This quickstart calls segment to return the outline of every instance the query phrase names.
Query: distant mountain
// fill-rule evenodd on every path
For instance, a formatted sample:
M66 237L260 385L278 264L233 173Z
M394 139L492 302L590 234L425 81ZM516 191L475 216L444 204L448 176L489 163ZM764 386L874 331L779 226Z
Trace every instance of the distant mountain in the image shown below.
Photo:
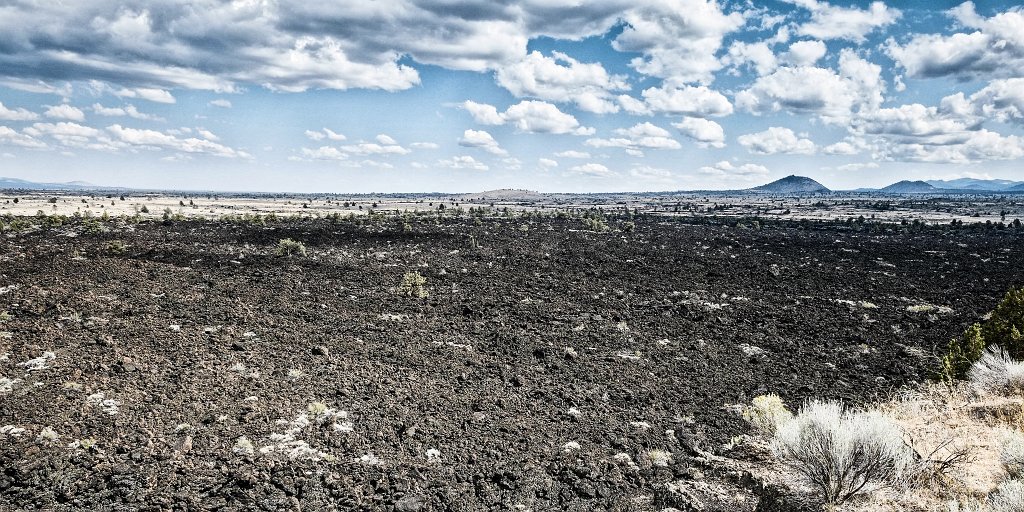
M924 181L914 181L904 180L880 189L880 192L896 194L930 193L939 191L936 187Z
M13 178L0 177L0 189L40 190L75 190L99 188L94 185L86 182L78 181L62 183L47 183L35 182Z
M791 175L770 183L749 189L756 192L780 194L802 194L827 193L831 190L811 178L799 176Z
M1002 191L1010 189L1016 186L1024 184L1024 182L1017 182L1009 180L997 179L987 180L968 178L963 178L952 180L929 180L925 182L939 189L967 190L990 191Z
M1005 190L1005 191L1018 192L1024 192L1024 183L1020 183L1020 184L1015 185Z

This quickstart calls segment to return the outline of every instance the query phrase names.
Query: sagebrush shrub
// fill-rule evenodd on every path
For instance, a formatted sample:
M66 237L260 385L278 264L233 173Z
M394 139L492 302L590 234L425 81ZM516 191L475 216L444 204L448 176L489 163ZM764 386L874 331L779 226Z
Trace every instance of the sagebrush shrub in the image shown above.
M306 248L302 243L288 238L279 240L276 252L278 256L291 256L297 254L304 256L306 255Z
M1001 483L991 497L991 507L994 512L1020 512L1024 511L1024 484L1021 480L1011 479Z
M406 272L403 277L398 289L399 294L411 297L421 298L425 298L428 294L425 287L426 283L426 278L417 272Z
M773 436L780 425L793 419L793 415L778 395L772 393L755 397L749 406L745 407L742 414L745 420L749 422L758 432L768 437Z
M967 378L975 389L986 392L995 393L1003 393L1018 392L1024 390L1024 363L1012 359L1007 352L1000 347L993 345L988 348L970 368L967 373Z
M905 441L902 429L891 419L878 412L845 410L841 403L833 402L808 401L792 420L779 425L773 439L772 450L781 462L805 478L817 489L827 504L838 504L874 486L897 485L910 476L916 466L917 454Z
M1004 469L1011 478L1019 478L1024 477L1024 433L1016 431L1008 431L1004 433L1000 448L999 457L1000 462Z

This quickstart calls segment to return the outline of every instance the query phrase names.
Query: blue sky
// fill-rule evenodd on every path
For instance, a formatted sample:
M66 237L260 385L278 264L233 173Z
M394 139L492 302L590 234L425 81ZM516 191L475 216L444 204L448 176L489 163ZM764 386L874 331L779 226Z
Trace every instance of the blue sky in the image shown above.
M82 1L69 4L15 0L0 6L0 175L40 181L87 181L103 185L204 190L327 192L467 192L503 188L574 192L744 188L792 174L808 175L833 188L880 187L901 179L998 178L1024 180L1024 11L1012 2L880 2L652 0L536 0L517 2L426 0L312 3L283 0L193 1Z

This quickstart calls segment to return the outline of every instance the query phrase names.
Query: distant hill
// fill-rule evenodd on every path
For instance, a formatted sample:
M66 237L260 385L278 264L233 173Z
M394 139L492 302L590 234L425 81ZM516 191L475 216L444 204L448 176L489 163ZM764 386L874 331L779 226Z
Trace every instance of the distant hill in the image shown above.
M939 189L960 190L995 191L1003 191L1011 189L1016 186L1024 185L1024 182L1017 182L1009 180L997 179L987 180L968 178L963 178L952 180L928 180L925 182Z
M939 189L924 181L914 181L904 180L880 189L880 192L898 194L927 193L937 192Z
M831 192L829 189L813 179L806 177L791 175L770 183L747 190L764 193L785 194L803 194L824 193Z
M1018 192L1024 192L1024 183L1020 183L1005 190L1007 191Z
M99 188L94 185L86 182L77 181L62 183L49 183L35 182L13 178L0 177L0 189L38 190L77 190Z

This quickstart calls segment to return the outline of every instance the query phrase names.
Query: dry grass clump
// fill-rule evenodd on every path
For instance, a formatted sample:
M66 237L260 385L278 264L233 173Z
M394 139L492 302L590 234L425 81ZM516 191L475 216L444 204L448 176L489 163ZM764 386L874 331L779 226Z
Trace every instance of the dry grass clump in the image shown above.
M426 289L426 278L417 272L408 272L403 275L402 280L397 289L399 294L405 296L419 298L423 298L427 297L428 293Z

